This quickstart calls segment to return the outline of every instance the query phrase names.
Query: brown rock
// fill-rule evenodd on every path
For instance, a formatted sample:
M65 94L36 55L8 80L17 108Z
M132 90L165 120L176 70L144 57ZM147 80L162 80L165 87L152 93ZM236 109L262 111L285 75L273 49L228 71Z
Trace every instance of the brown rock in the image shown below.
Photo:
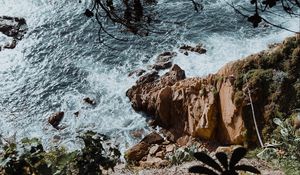
M139 143L133 146L133 147L126 151L124 156L125 158L128 162L139 161L145 156L148 154L150 145L149 144L142 141L142 142Z
M157 71L153 71L153 72L148 73L142 76L138 79L136 83L139 84L144 84L152 82L157 79L159 78L158 72Z
M154 132L153 132L149 134L142 139L142 142L144 142L148 144L162 144L160 143L164 142L164 138L159 135L158 133Z
M239 145L232 145L230 146L220 146L217 148L215 152L218 153L219 152L223 152L229 155L232 154L233 150L239 147L242 147Z
M224 124L222 120L219 127L223 130L216 135L217 119L220 118L227 120L227 115L236 115L235 109L229 106L233 104L231 99L233 88L231 84L232 78L227 79L228 82L219 81L220 77L219 75L210 75L205 78L193 78L185 79L185 73L178 65L174 65L171 70L161 77L152 82L146 81L140 81L140 83L128 90L127 95L130 99L134 108L137 110L142 110L152 115L156 116L154 119L158 125L167 128L165 132L168 140L179 142L179 145L186 145L188 142L188 135L205 139L212 139L216 137L225 143L234 143L238 144L243 141L244 137L241 133L244 131L244 125L239 118L236 119L237 123L232 123ZM219 112L219 108L223 109L221 113ZM229 110L234 110L230 113L228 113Z
M162 160L161 158L155 157L150 157L145 161L140 161L139 164L140 162L140 167L144 168L142 169L149 168L161 168L169 165L169 162L166 160Z
M165 157L164 151L160 151L156 153L155 156L159 158L164 159Z
M84 102L91 105L96 105L96 101L93 99L89 97L87 97L83 99Z
M162 143L162 145L166 145L170 144L170 141L166 140Z
M287 39L282 43L270 50L251 55L244 59L231 62L222 67L216 74L205 76L207 77L190 78L186 79L184 71L178 65L174 65L169 72L150 81L140 81L134 86L128 90L126 94L129 98L134 109L145 112L153 117L154 122L167 130L167 138L171 141L182 141L181 145L185 145L187 141L183 136L191 136L203 139L212 140L216 140L224 144L242 144L246 141L255 141L255 134L253 137L248 133L255 133L252 122L251 109L249 105L249 97L244 93L246 85L242 77L242 72L247 72L250 77L249 86L251 89L251 96L259 124L261 129L268 126L274 106L273 97L280 97L274 93L271 99L264 88L262 84L275 85L267 82L258 76L271 76L269 81L273 81L275 74L280 70L274 70L274 63L260 58L269 58L271 55L277 58L278 55L286 53L284 49L292 48L300 49L296 43L300 42L299 34L295 37L291 37ZM186 51L194 51L200 53L204 53L205 49L200 45L193 47L186 45L179 49ZM285 84L285 88L291 89L295 89L295 85ZM292 104L280 104L283 106L297 106L295 99ZM290 80L295 82L298 74L294 73ZM283 96L287 89L282 89L281 92L275 91ZM290 100L286 97L279 101L284 103ZM284 68L278 65L278 69L285 72ZM286 63L291 62L287 57L286 60L281 60ZM296 129L300 125L296 124ZM251 74L252 69L255 73ZM287 111L281 111L287 114ZM292 44L287 46L288 43ZM282 109L287 110L288 108Z
M188 45L184 45L179 48L181 52L182 52L186 55L187 52L186 51L196 52L200 54L202 54L206 53L206 49L204 49L202 44L199 44L194 47Z
M154 155L155 154L161 149L160 145L155 144L155 145L150 148L149 153L150 155Z
M181 147L186 146L189 141L189 136L185 135L186 136L183 136L177 139L176 143Z
M171 61L172 63L172 60L171 59L176 56L177 56L177 53L175 52L165 52L163 53L157 56L159 57L156 58L156 62L167 62Z
M172 67L172 62L170 61L166 61L168 62L161 62L155 63L152 67L152 69L159 70L167 69L171 67Z
M173 152L175 149L175 145L173 144L169 144L171 145L167 145L166 148L166 152Z
M245 132L245 128L242 113L242 109L236 107L232 99L233 93L234 93L234 89L232 85L229 80L226 80L222 85L220 90L219 93L220 103L221 117L219 129L223 132L217 132L218 141L219 139L222 143L233 144L243 144L245 137L243 134Z
M64 112L55 112L57 113L53 113L48 119L48 123L50 123L54 128L58 129L58 125L59 125L64 116Z
M177 65L173 65L172 69L160 78L160 81L156 81L159 79L158 73L156 72L149 73L143 76L138 80L136 85L129 89L126 93L130 100L133 108L138 111L147 111L147 113L154 115L156 112L156 102L158 90L167 85L171 85L175 84L178 80L183 79L185 78L185 74L183 70Z

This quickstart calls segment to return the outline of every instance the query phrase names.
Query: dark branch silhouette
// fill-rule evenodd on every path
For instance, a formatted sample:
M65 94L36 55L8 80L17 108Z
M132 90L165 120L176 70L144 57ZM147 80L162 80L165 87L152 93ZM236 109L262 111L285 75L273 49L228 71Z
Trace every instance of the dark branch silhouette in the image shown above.
M106 35L120 41L126 41L125 39L119 38L108 32L106 27L105 22L110 22L114 24L122 27L128 32L141 36L147 36L151 33L155 33L159 34L167 32L165 31L161 31L153 27L153 23L154 24L158 22L163 22L158 19L155 19L155 14L153 11L154 6L157 4L157 0L118 0L120 1L112 0L91 0L91 7L93 8L87 9L84 13L84 15L90 18L95 18L99 26L99 39L100 43L104 43L104 40L102 39L103 35ZM299 31L294 31L280 25L272 23L261 15L265 13L268 14L272 14L279 15L271 11L274 7L281 6L282 8L282 12L290 14L292 16L300 17L300 14L296 13L300 8L300 0L249 0L250 4L254 6L250 10L242 6L228 3L227 4L232 7L235 11L241 15L254 25L252 27L258 27L261 22L264 22L278 28L286 30L295 33L299 33ZM198 12L202 11L204 7L203 6L202 0L189 0L193 6L195 11Z
M280 14L277 14L271 11L271 8L273 8L277 6L281 6L283 11L284 12L292 16L299 17L300 17L300 14L296 13L295 12L300 9L300 1L296 0L250 0L250 2L254 7L255 8L250 10L238 5L236 6L232 3L226 3L230 6L239 14L246 18L247 18L248 21L252 23L254 28L258 27L259 24L263 21L266 23L278 28L282 29L295 33L299 33L300 31L294 31L280 25L276 24L273 23L264 18L261 14L268 13L274 14L278 16ZM250 15L245 14L250 12ZM240 8L241 10L237 9ZM279 5L278 4L280 1Z

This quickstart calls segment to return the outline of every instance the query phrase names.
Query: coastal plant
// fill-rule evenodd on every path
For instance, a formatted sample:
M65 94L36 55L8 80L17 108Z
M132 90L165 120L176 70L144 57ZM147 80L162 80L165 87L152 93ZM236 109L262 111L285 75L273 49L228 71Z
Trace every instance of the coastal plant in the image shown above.
M195 159L193 155L197 150L197 146L196 145L192 145L184 148L179 148L175 150L172 154L167 157L167 158L173 166L174 165L178 165L184 163L182 162L186 162L191 161Z
M108 170L109 168L113 169L120 157L120 153L117 148L104 144L104 141L108 139L105 135L98 134L91 131L89 131L79 137L83 140L84 144L83 149L69 152L63 147L58 147L48 151L44 150L43 146L37 138L30 139L26 138L19 143L11 143L4 146L2 155L0 153L0 174L12 175L19 174L30 175L34 174L39 175L53 175L84 174L91 175L102 174L102 169Z
M82 138L84 142L85 147L82 149L82 153L81 154L76 160L76 164L79 170L79 174L85 174L89 175L92 174L96 174L95 172L99 172L98 174L101 174L101 169L99 169L100 165L104 170L113 169L117 162L121 154L117 148L111 147L105 148L102 143L102 141L106 140L109 138L106 136L101 134L97 134L91 131L88 131Z
M238 175L238 172L241 171L250 172L256 174L261 174L259 170L252 166L246 165L239 165L238 162L246 155L247 151L244 147L239 147L234 150L229 161L228 160L227 154L223 152L220 152L216 153L216 157L221 164L217 163L214 159L205 153L203 152L196 152L194 155L197 160L201 161L205 165L199 165L190 167L189 170L190 173L194 173L212 175L219 175L217 174L224 175Z
M293 126L292 127L291 120L297 116L293 115L288 119L284 121L278 118L274 118L273 121L277 126L276 130L273 133L272 141L271 143L272 147L268 147L264 149L259 153L257 155L258 158L268 161L281 167L282 167L286 174L300 174L300 138L299 131L297 131Z

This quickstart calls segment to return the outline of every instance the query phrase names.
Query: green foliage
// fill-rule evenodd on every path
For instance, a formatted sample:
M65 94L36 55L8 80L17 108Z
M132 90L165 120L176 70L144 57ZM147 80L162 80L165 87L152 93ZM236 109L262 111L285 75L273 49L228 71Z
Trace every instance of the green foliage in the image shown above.
M115 148L111 147L109 147L107 152L104 152L105 150L101 142L108 139L105 135L98 135L93 132L89 131L82 137L81 138L83 139L85 146L82 150L82 154L77 159L77 165L79 170L79 174L101 174L101 171L99 168L99 165L105 169L110 169L108 168L114 169L112 168L116 165L117 161L121 155L119 151ZM100 172L100 173L96 173L96 172Z
M234 94L234 99L233 100L234 104L238 107L241 106L244 100L244 93L241 91L239 91Z
M280 165L280 167L282 167L286 174L300 174L300 136L298 135L297 134L297 130L293 127L291 123L291 119L294 117L292 116L284 121L278 118L274 118L273 121L277 126L277 127L273 134L272 144L276 145L276 147L270 147L265 149L258 154L256 155L260 158L271 162L275 165Z
M103 142L108 137L89 131L80 137L84 142L84 146L81 151L67 152L66 148L60 147L46 152L40 142L37 138L30 139L26 138L22 140L19 147L14 143L4 146L4 153L0 157L0 173L9 175L20 174L29 175L33 174L40 175L51 175L84 174L91 175L102 174L101 168L106 169L113 168L116 164L120 156L120 152L115 148L110 146L106 148L103 146Z
M250 143L256 142L255 133L251 116L252 115L249 103L249 99L248 95L242 95L244 94L248 94L247 89L249 87L255 111L256 119L258 122L258 126L262 134L264 141L268 141L272 132L276 126L272 121L273 118L287 119L292 110L300 107L300 36L295 37L291 37L286 39L283 44L278 46L270 51L260 53L239 62L234 69L236 79L234 83L235 92L232 98L237 107L241 107L243 113L245 124L247 131L247 141L252 142Z
M183 148L179 148L174 151L171 155L167 156L167 158L173 166L174 165L178 165L183 163L184 162L190 161L194 160L194 155L193 157L194 152L198 151L197 150L197 146L195 145L191 145L191 146Z

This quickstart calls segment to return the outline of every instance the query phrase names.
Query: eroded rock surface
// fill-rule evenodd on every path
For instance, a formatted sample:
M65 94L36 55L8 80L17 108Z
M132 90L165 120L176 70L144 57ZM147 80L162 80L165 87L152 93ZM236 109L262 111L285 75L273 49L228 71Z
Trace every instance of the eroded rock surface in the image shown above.
M159 78L157 74L152 75L144 80L137 81L137 84L128 90L126 94L129 98L134 109L138 111L142 111L153 116L155 123L161 126L171 133L169 137L173 137L175 141L187 135L199 138L211 140L216 140L224 144L242 144L246 142L255 142L256 138L253 122L249 96L247 87L251 89L251 98L256 111L256 117L259 122L259 127L263 133L272 126L270 117L276 117L276 110L282 114L286 114L294 108L300 107L300 75L300 37L296 36L288 39L270 50L261 52L250 56L244 59L229 63L220 69L218 73L204 77L188 78L186 80L184 71L178 65L174 65L169 72ZM290 98L285 97L283 93L294 93L289 95ZM274 99L279 99L275 104Z

